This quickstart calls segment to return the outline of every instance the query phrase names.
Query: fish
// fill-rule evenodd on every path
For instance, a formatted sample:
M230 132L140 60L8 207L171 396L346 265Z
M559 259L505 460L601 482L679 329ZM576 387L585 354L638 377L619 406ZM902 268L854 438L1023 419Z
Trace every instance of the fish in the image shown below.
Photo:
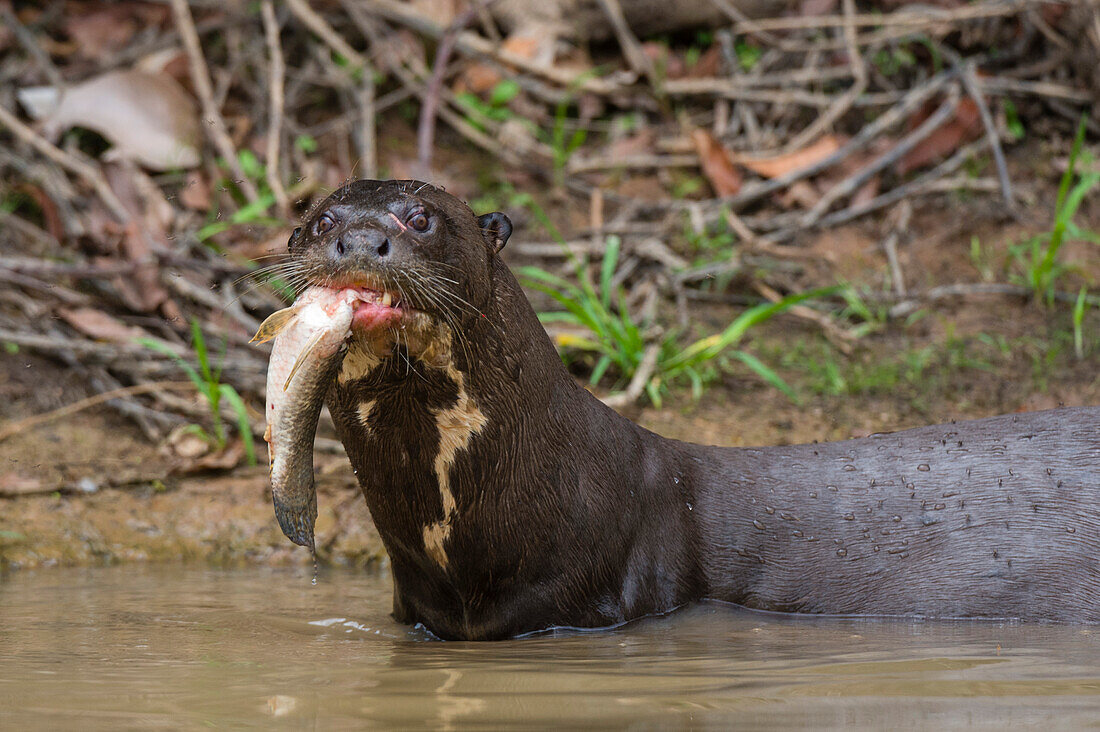
M270 476L275 516L284 534L294 543L314 550L314 528L317 515L317 505L313 465L313 444L321 407L325 396L343 361L357 304L363 299L362 293L352 289L339 290L315 286L306 289L290 307L277 311L264 320L252 342L273 341L267 376L265 414L267 422L264 438L268 445Z

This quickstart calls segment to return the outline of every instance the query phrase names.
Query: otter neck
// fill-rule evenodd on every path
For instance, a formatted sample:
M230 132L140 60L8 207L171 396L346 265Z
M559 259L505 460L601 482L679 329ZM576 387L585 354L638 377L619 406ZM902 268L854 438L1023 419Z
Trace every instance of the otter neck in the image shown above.
M702 572L697 563L691 469L669 442L632 424L576 385L509 271L500 263L490 304L452 347L453 360L440 367L392 356L373 360L349 351L342 374L329 393L328 404L394 568L396 614L400 620L423 622L440 634L456 637L500 637L534 629L523 624L537 614L543 625L610 625L641 615L669 610L703 595Z

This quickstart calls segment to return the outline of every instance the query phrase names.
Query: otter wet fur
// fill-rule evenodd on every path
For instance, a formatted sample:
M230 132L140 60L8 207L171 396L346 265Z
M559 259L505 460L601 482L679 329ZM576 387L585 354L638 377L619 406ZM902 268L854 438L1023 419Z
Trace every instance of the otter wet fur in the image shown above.
M569 375L512 273L498 255L512 228L500 212L477 216L458 199L425 182L361 180L341 188L311 212L289 242L293 272L301 284L362 291L345 356L325 397L391 561L395 617L447 639L499 639L558 626L605 627L709 598L769 611L850 615L1100 622L1100 407L1067 408L934 426L834 443L748 449L700 446L662 438L630 422L589 394Z

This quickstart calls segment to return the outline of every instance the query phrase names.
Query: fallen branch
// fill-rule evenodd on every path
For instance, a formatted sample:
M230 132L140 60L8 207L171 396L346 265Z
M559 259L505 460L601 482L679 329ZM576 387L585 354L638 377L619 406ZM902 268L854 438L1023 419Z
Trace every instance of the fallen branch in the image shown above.
M176 389L194 389L194 384L188 381L137 384L97 394L48 412L12 421L0 427L0 442L18 433L68 416L115 399L158 391Z
M266 180L276 201L281 216L288 217L290 210L290 202L281 180L279 160L284 111L284 97L285 63L279 36L279 28L271 0L262 0L261 11L270 66L268 71L269 81L268 91L270 100L268 130L266 140Z
M259 197L258 191L242 170L235 147L226 130L226 126L215 99L208 69L187 0L170 0L177 27L189 60L191 81L202 105L205 127L214 145L233 174L236 183L250 202L255 202Z
M119 222L125 224L130 222L131 216L129 212L118 198L101 172L90 164L73 154L63 151L26 125L0 104L0 123L6 127L18 138L28 144L45 157L83 179L95 192Z

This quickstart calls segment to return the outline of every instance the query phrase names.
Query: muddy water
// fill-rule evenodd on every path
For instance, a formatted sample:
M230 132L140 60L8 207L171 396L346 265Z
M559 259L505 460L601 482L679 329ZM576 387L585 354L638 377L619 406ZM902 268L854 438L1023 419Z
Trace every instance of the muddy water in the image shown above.
M13 573L0 580L0 728L78 728L308 727L322 729L373 726L410 728L623 726L647 728L669 726L726 727L733 723L757 727L939 728L945 726L1082 728L1100 722L1100 627L783 618L706 604L607 632L566 633L488 644L440 643L389 619L390 585L387 575L324 571L314 587L306 570L129 567Z

